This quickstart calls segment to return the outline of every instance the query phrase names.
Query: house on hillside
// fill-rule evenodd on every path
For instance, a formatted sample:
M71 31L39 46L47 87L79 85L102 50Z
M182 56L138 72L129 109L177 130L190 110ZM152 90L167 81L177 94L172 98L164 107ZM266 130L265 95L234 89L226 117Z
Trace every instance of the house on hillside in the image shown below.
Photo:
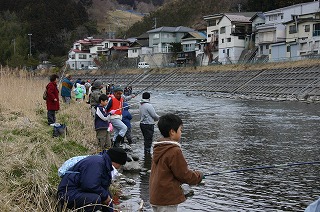
M152 48L149 47L149 37L148 33L145 33L137 37L135 41L131 43L131 44L128 49L128 58L137 58L141 56L139 55L147 54L148 52L152 52Z
M195 31L196 30L186 27L180 26L178 27L162 27L147 31L149 35L149 47L152 47L153 53L171 53L172 51L172 44L170 43L181 43L181 39L186 33Z
M93 37L89 37L82 40L79 40L74 43L72 49L69 51L67 63L71 69L75 70L82 69L88 69L88 66L91 65L100 66L100 57L104 57L110 60L114 56L119 54L122 55L124 54L126 57L130 41L122 39L94 39Z
M287 48L286 55L287 58L295 59L299 59L302 57L308 57L316 54L320 54L320 12L316 13L296 16L292 21L286 22L286 44Z
M233 13L217 14L203 17L208 24L207 31L207 41L208 43L205 51L209 58L208 61L209 63L214 60L221 62L224 64L233 63L237 63L242 55L244 50L249 48L250 41L250 36L252 32L252 25L250 19L257 13L253 12L249 12L245 13Z
M135 47L137 51L141 48L141 55L139 53L140 61L147 62L152 67L163 67L168 65L172 60L175 56L176 52L173 51L173 44L181 45L181 39L186 33L190 32L194 32L196 30L186 27L181 26L177 27L161 27L151 30L147 31L148 37L148 47L144 46L144 42L137 40L136 43L131 45L130 50L132 50L131 55Z
M319 12L319 1L314 1L312 2L302 3L265 12L265 24L257 26L257 31L256 35L255 44L258 48L258 56L267 55L270 61L275 61L287 59L286 31L286 23L294 20L301 15L310 14Z
M265 54L260 54L259 53L260 57L258 57L258 52L263 52L267 55L268 54L268 50L267 49L263 49L263 46L259 46L262 48L260 50L256 44L256 39L258 39L257 33L258 33L257 27L261 25L265 24L265 16L263 12L257 12L250 20L252 24L252 31L251 38L254 45L254 48L252 49L251 58L247 60L249 61L252 60L252 61L257 60L263 61L268 60L268 57L262 55L264 55Z
M202 56L203 52L203 49L206 38L206 34L205 34L201 32L195 31L193 32L189 32L181 38L182 51L177 58L176 61L177 64L190 64L194 65L196 64L200 64L202 58L198 59L197 61L197 56L201 54Z
M67 63L71 69L75 70L80 69L87 69L89 65L95 65L93 61L97 56L96 46L100 45L102 41L102 39L95 39L91 37L89 37L82 40L79 40L74 43L72 49L69 51Z

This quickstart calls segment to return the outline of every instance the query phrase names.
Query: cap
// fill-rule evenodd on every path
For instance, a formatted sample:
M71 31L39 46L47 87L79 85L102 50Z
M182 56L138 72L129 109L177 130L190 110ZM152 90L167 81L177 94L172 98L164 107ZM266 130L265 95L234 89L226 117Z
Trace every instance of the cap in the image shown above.
M142 95L142 99L150 99L150 93L148 92L144 92Z
M116 85L116 87L115 85L113 91L115 92L119 91L123 92L123 90L121 86L120 85Z
M93 87L98 88L100 88L102 85L102 81L98 80L97 80L93 83Z
M107 153L109 156L112 162L119 163L117 164L124 165L126 163L127 159L127 154L124 149L116 147L112 147L114 148L110 148L107 152Z

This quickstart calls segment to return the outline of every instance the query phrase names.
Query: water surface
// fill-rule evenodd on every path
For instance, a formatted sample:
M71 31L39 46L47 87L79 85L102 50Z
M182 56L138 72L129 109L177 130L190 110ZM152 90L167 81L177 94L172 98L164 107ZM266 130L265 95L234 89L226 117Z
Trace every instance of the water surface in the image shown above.
M151 102L159 115L171 112L179 115L184 122L181 142L183 151L190 168L199 170L206 174L228 170L267 165L320 160L319 149L319 128L320 119L319 104L309 104L298 102L278 102L207 98L203 96L187 96L181 93L162 93L154 92L151 96ZM238 173L216 175L206 177L204 185L190 187L194 190L194 196L188 198L186 202L179 205L178 211L303 211L309 204L320 196L320 164L257 170ZM144 201L145 211L152 211L149 203L148 186L149 175L146 171L138 173L124 173L136 180L137 184L132 187L124 188L124 192L131 193L132 199L122 202L133 211L137 211L140 201ZM141 159L141 164L145 169L150 169L150 158L144 158L143 149L143 138L139 128L138 111L139 96L131 102L131 112L133 116L133 135L136 142L134 146ZM156 127L155 139L161 137Z

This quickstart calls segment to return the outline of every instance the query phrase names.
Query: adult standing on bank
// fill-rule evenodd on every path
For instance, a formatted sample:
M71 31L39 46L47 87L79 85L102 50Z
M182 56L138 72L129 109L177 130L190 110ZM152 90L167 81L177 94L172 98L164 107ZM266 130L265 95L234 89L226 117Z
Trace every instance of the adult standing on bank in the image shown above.
M114 93L110 95L108 102L108 105L106 106L107 112L111 114L110 121L113 126L114 133L113 142L113 146L115 147L119 147L121 142L123 142L127 129L127 127L122 121L123 102L131 99L134 98L134 95L124 97L123 92L122 86L118 85L114 87L113 91Z
M142 132L144 139L144 152L146 153L150 153L153 139L155 122L159 120L159 116L155 111L154 107L151 105L150 100L150 93L145 91L142 95L142 99L140 102L139 110L140 118L140 128Z
M46 87L47 93L46 105L47 107L47 115L48 125L53 124L56 122L56 110L57 112L60 108L59 101L59 93L58 89L57 84L59 77L58 75L54 74L49 77L50 81L47 85Z
M89 101L91 108L91 112L93 116L95 118L96 108L100 103L99 98L101 94L103 94L102 90L103 86L103 84L101 80L95 80L91 88L91 90L88 95L89 95Z
M71 77L72 79L71 75L67 74L65 78L64 78L62 82L61 93L62 99L64 103L69 104L70 104L71 98L71 90L72 92L73 83L71 81Z

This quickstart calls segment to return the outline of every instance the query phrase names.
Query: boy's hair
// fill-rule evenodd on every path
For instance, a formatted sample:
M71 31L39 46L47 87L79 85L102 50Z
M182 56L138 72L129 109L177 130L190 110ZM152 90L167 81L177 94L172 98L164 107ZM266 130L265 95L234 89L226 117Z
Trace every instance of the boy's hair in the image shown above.
M177 132L178 128L183 124L181 118L178 116L174 114L169 113L160 117L158 123L158 127L163 137L168 138L166 137L170 137L169 131L172 129Z
M99 102L108 100L108 96L105 94L101 94L99 97Z

